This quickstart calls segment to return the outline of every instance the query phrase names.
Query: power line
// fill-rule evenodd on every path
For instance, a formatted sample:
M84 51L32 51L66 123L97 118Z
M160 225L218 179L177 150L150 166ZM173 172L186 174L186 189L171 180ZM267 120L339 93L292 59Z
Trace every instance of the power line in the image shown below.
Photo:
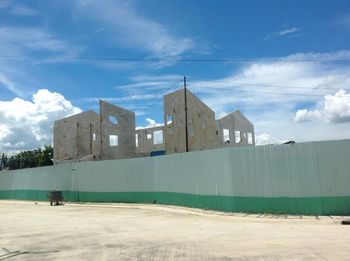
M284 59L278 58L232 58L222 59L218 58L208 59L200 59L192 58L182 59L160 58L134 58L112 57L65 57L70 60L83 61L107 61L130 62L209 62L224 62L222 63L229 62L350 62L350 58L327 59L317 58L290 59L282 58ZM0 59L31 59L36 58L34 57L26 56L4 55L0 55ZM41 59L46 57L36 57Z
M179 83L183 81L183 79L179 79L181 80L177 80L174 82L173 80L173 84L169 85L171 86L169 87L163 92L163 96L167 94L172 91L175 86ZM137 104L142 106L149 107L155 105L157 103L159 103L158 99L159 99L158 97L153 99L155 99L155 101L150 103L139 104ZM131 101L129 104L130 104L133 102ZM133 103L132 105L134 105Z
M202 82L217 83L226 83L232 85L238 85L257 86L261 86L275 88L290 88L295 89L322 90L339 90L340 88L332 88L323 89L315 87L297 86L276 85L272 84L264 83L249 83L235 82L219 80L211 80L213 81L207 80L201 80ZM348 91L350 91L350 89L345 88L341 88L341 89ZM190 77L189 80L193 79L194 78ZM191 86L196 86L194 85L193 85ZM194 79L198 79L196 78L195 78Z
M324 97L325 95L318 94L302 93L297 93L275 92L271 92L259 91L243 89L229 89L216 86L207 87L189 83L191 84L186 83L186 88L193 87L199 89L203 88L210 89L221 90L223 91L234 92L255 93L267 95L281 95L292 96L315 97ZM314 89L311 87L289 86L279 85L275 85L256 83L239 83L235 82L225 81L214 80L213 82L220 82L227 83L233 85L247 85L272 87L287 88ZM138 103L131 100L129 101L122 100L117 104L127 106L144 106L146 109L158 103L160 98L161 97L155 97L153 102ZM172 91L177 84L184 81L180 79L171 82L169 87L162 93L165 95ZM186 77L186 79L198 79L195 77L189 77L191 78ZM329 88L326 90L340 90L333 88ZM345 98L349 96L338 96L336 97ZM350 90L350 89L342 89L345 90ZM123 100L123 97L119 98ZM317 89L320 90L322 89Z
M291 93L273 92L267 92L250 90L242 89L225 89L218 87L210 87L210 89L213 89L226 91L239 92L256 93L263 94L278 95L297 96L302 96L319 97L324 97L325 95L299 93ZM346 98L350 96L348 96L336 96L340 98ZM190 86L192 85L187 85Z
M219 90L231 92L255 93L267 95L280 95L293 96L314 97L324 97L325 95L318 94L302 93L297 93L275 92L271 92L259 91L243 89L229 89L215 86L213 87L203 87L190 84L186 83L186 88L189 89L189 87L193 87L198 89L202 88ZM118 103L119 104L127 105L142 106L149 107L154 105L160 101L158 101L159 97L156 97L154 102L146 103L133 103L133 101L128 102ZM163 94L165 95L171 91L172 91L176 84L183 81L183 79L177 81L168 88L166 90ZM346 98L350 96L348 96L336 96L340 98ZM345 90L349 90L347 89L342 89ZM335 89L333 90L337 90L339 89ZM186 79L188 80L187 76ZM288 86L291 87L293 86Z

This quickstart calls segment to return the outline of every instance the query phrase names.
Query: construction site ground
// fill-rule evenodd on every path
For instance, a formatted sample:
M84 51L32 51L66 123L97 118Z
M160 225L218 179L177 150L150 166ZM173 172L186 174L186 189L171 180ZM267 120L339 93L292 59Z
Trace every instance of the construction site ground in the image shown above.
M19 201L0 200L0 260L350 260L350 225L342 225L341 221L350 217L336 216L303 216L260 214L228 213L171 206L144 204L86 204L66 203L60 206L52 206L47 202Z

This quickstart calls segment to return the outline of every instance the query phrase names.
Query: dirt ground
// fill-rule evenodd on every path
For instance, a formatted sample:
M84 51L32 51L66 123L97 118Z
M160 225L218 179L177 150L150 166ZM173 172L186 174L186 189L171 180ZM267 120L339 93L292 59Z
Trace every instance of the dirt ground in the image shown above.
M350 225L340 225L341 220L349 217L282 216L235 214L168 206L131 204L66 204L62 206L50 206L48 202L0 201L0 260L350 260Z

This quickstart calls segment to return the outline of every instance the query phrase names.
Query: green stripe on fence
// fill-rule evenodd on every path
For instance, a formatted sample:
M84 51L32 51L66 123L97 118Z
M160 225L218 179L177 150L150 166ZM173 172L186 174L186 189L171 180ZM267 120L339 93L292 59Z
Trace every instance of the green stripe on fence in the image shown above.
M63 194L66 201L79 202L112 202L135 203L149 203L166 204L224 211L255 213L296 214L319 215L346 215L350 214L350 196L339 197L302 197L298 198L280 197L267 198L261 197L243 197L196 195L191 194L167 192L88 192L64 191ZM47 200L48 191L34 190L12 190L0 191L0 199L14 199L43 201Z

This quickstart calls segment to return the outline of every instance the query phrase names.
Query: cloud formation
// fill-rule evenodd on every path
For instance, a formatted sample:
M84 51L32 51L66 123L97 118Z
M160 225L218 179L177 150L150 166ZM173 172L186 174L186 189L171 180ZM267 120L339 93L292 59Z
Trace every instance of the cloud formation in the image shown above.
M259 134L267 133L278 141L287 140L304 141L329 139L350 138L348 114L348 99L338 97L345 94L340 90L345 91L349 96L350 88L350 66L343 63L321 61L324 60L348 59L350 52L346 50L332 53L299 53L271 60L247 63L234 72L223 78L207 80L193 77L189 79L189 90L193 92L215 111L217 117L221 117L238 108L254 123L258 144L266 140L266 136L258 137ZM325 109L322 101L325 96L329 97ZM307 110L299 113L297 118L298 124L296 124L295 117L299 109ZM327 121L331 123L344 122L341 126L334 124L326 124ZM317 116L324 119L310 122L311 118L315 120Z
M291 27L293 28L289 28L278 32L276 33L280 36L282 36L294 33L299 31L300 30L296 27Z
M296 36L299 31L300 33L300 29L296 27L289 27L291 28L286 28L282 30L275 32L266 36L263 40L266 41L277 38L283 37L287 37Z
M280 144L281 142L277 140L277 139L273 137L269 134L265 133L263 133L259 135L256 135L255 139L256 145L261 145L276 144Z
M146 126L139 126L135 128L138 129L142 129L156 127L164 125L160 123L157 123L154 119L148 118L144 119L146 120L147 124Z
M34 27L4 26L0 28L0 53L10 57L3 57L0 60L0 91L3 87L17 96L23 97L34 92L34 88L31 89L32 86L42 84L42 81L35 81L38 76L39 65L51 63L57 63L67 61L74 57L77 57L83 48L72 44L68 41L61 39L45 29Z
M233 110L235 106L244 110L253 108L260 109L260 112L272 107L278 108L278 110L287 110L291 113L293 108L300 103L316 103L321 97L342 89L346 90L350 85L350 67L318 62L301 62L284 58L285 60L277 61L255 62L246 65L230 76L219 79L208 80L194 79L189 81L190 89L200 95L210 107L214 108L218 114L224 114ZM312 54L299 54L298 57L306 57ZM328 56L340 58L342 56L333 54ZM285 117L288 117L287 112Z
M157 121L155 120L150 118L146 118L147 125L145 126L139 126L135 128L138 129L142 129L156 127L162 126L163 124L155 122ZM158 131L160 130L153 132L153 140L155 143L156 144L162 144L164 139L163 138L163 131Z
M19 27L8 26L4 27L0 27L0 51L5 54L9 56L22 56L23 60L27 56L31 57L34 51L36 55L44 54L46 58L51 56L56 55L60 57L75 57L82 49L69 43L57 37L51 33L43 29L34 27ZM42 60L39 62L43 62Z
M24 5L14 5L12 9L12 13L19 16L31 16L38 15L38 12L35 10Z
M346 129L350 122L340 128L335 128L334 124L327 124L323 121L313 121L311 125L307 123L306 118L310 121L311 112L302 116L300 111L296 125L295 116L298 110L304 109L308 112L318 110L323 106L321 100L328 95L332 96L341 90L350 93L350 66L344 63L332 62L326 62L325 60L342 60L350 58L350 51L344 50L331 53L299 53L264 61L255 61L244 64L226 77L213 79L207 79L192 77L188 77L188 88L214 110L217 118L221 117L232 111L239 109L254 123L256 132L257 144L272 143L290 140L301 141L346 138L350 138L350 134ZM169 90L174 90L182 86L181 75L144 75L131 77L131 84L121 86L117 90L128 91L130 95L123 97L125 101L135 99L138 103L147 104L150 98L155 99L161 96L148 96L152 94L162 94ZM335 111L329 104L327 108L332 108L332 112L324 113L329 121L333 123L347 120L343 99ZM151 114L155 106L149 107L145 106L142 110L145 114ZM266 135L270 135L274 139L269 140ZM319 107L313 107L316 103ZM332 98L328 103L333 102Z
M294 122L302 122L306 121L319 120L327 122L336 123L350 122L350 93L346 93L344 90L340 90L334 94L336 95L327 95L324 97L323 106L322 108L312 110L304 109L298 110L294 118Z
M335 24L339 25L348 29L350 29L350 13L348 13L340 17L336 20Z
M182 55L186 52L194 48L195 44L193 40L189 37L183 37L177 36L172 33L163 25L151 19L141 15L131 1L119 1L115 2L109 1L80 1L77 5L76 12L84 19L88 18L105 24L104 28L112 33L110 37L112 38L115 45L123 45L124 48L132 48L147 52L151 57L162 58L176 58Z
M81 110L73 105L60 94L55 92L51 92L46 89L39 89L33 96L31 101L16 98L10 101L0 101L0 151L10 152L16 152L22 150L27 150L31 149L52 143L52 127L55 120L81 112Z

